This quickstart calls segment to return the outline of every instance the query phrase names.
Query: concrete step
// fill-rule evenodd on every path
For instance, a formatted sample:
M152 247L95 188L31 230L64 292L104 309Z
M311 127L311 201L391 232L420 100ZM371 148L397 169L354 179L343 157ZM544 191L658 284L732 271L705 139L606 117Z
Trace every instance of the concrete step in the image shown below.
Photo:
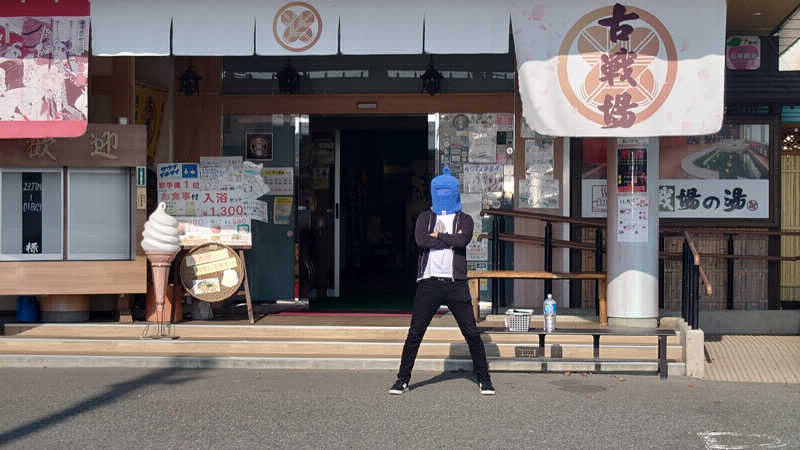
M229 325L190 325L179 324L171 326L171 333L183 339L199 339L290 340L371 341L390 341L403 342L407 336L408 327L360 326L319 326L267 325L251 326ZM100 324L6 324L4 332L6 337L43 338L133 339L137 339L148 332L154 332L155 326L140 325ZM464 342L458 327L430 327L426 333L425 342ZM483 338L486 343L538 343L538 335L525 334L485 333ZM602 336L600 345L657 345L657 338L642 336ZM546 340L550 344L592 344L592 336L551 336ZM680 339L678 335L667 338L668 345L675 346L680 345Z
M403 341L363 341L251 339L247 340L193 339L182 338L174 340L84 338L0 337L0 354L118 355L197 356L252 356L271 357L279 355L318 357L353 356L398 358L402 351ZM654 359L658 353L655 345L609 344L600 346L601 358L638 359ZM419 357L456 359L469 357L468 347L464 342L426 341L420 346ZM538 345L531 343L500 343L488 341L485 345L488 357L512 358L519 355L532 356L537 354ZM559 355L564 358L591 358L593 354L592 343L546 344L545 355L551 357ZM668 345L668 358L674 361L681 360L682 348Z
M203 357L189 356L110 356L84 355L15 355L0 355L0 367L24 367L73 368L106 367L206 369L210 368L305 370L397 370L400 358L374 358L352 357L326 358L279 356L273 357L207 356ZM430 371L453 371L458 370L471 371L472 367L470 359L419 358L415 364L415 370ZM521 371L538 372L543 370L542 363L533 361L519 361L489 358L490 371ZM654 362L627 361L600 364L600 372L654 372L658 365ZM595 372L597 368L594 362L562 361L552 361L547 363L546 372ZM668 367L669 376L685 376L685 364L681 362L669 362Z

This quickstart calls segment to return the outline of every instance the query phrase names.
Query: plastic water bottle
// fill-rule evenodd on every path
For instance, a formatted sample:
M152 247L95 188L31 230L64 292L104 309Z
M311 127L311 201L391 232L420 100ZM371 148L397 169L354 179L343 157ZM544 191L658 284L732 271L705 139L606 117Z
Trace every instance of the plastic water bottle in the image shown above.
M553 299L552 294L548 294L545 300L543 305L544 315L544 330L548 332L554 331L556 327L556 301Z

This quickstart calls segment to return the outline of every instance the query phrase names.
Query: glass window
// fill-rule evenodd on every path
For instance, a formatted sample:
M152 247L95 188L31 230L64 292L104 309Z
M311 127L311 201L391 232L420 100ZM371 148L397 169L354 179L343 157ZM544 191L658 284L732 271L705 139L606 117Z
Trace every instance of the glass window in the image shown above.
M68 259L77 260L123 260L131 258L131 175L129 169L68 169Z
M62 242L63 238L63 191L62 172L58 169L0 169L0 260L58 260L63 258Z

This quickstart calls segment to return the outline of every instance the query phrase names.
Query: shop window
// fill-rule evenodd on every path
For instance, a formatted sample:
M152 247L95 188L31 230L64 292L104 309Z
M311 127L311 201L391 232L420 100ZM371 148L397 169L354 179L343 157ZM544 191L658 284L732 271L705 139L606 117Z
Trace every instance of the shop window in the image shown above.
M125 260L131 258L131 177L129 169L68 169L67 174L68 179L67 258L73 260Z
M723 219L770 219L770 150L772 143L771 128L769 123L726 121L719 133L703 136L659 137L659 215L663 218ZM582 195L582 216L587 217L606 217L607 146L610 140L603 138L585 138L583 142Z
M63 252L63 188L62 171L58 169L0 169L0 260L62 260Z

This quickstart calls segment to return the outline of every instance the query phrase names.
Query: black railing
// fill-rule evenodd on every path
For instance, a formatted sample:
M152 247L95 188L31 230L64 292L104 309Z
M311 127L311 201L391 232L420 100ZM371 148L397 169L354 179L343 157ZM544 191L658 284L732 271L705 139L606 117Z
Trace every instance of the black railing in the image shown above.
M690 238L687 234L683 244L682 271L683 280L682 285L681 316L693 330L699 328L699 312L700 296L699 292L700 274L699 258L696 254L693 244Z

